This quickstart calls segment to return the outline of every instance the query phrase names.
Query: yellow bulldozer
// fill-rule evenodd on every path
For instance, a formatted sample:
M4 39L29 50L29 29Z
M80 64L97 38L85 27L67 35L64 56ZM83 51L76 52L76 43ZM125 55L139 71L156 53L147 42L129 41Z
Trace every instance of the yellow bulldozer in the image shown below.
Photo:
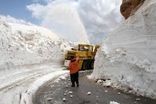
M94 64L94 60L97 50L99 47L99 45L95 45L94 47L94 45L84 44L78 44L78 46L74 48L71 48L73 49L67 51L65 55L65 60L64 65L67 66L68 66L71 58L71 57L75 56L73 57L79 57L79 66L81 70L93 69Z

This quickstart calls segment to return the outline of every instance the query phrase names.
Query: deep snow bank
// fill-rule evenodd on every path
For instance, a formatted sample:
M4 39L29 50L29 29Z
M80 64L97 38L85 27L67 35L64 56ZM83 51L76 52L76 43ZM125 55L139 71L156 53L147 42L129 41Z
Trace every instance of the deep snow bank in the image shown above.
M64 52L65 50L69 48L69 43L64 40L60 39L56 34L42 27L40 27L30 24L26 25L22 24L9 23L4 20L3 21L0 16L0 104L31 104L31 99L36 90L46 82L58 76L67 72L68 71L63 71L63 67L59 64L63 60Z
M123 86L136 92L142 95L147 96L152 98L156 98L156 44L156 1L154 0L146 0L144 3L136 13L128 19L118 28L115 31L108 35L106 39L105 39L101 48L98 52L96 57L95 64L95 68L93 72L92 77L97 78L108 78L112 81L114 86Z
M17 66L30 65L43 63L48 62L60 62L63 58L63 53L64 49L68 47L68 43L60 39L57 35L46 29L42 27L35 26L29 25L15 24L7 23L7 22L0 19L0 63L0 70L6 69L13 68Z

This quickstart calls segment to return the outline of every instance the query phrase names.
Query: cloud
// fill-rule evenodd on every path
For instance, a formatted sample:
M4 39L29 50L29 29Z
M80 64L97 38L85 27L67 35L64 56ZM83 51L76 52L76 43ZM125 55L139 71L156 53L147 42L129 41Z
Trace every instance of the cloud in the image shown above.
M79 0L79 7L78 9L81 17L88 33L90 36L90 40L95 43L102 41L102 40L106 34L107 34L119 25L122 19L122 17L120 13L120 8L121 0Z
M78 34L87 38L85 35L84 29L86 29L88 35L91 42L93 43L97 43L101 42L105 35L109 33L111 31L121 22L122 18L119 8L121 3L121 0L48 0L47 4L43 5L44 4L38 3L32 4L27 6L28 10L30 10L35 18L39 19L42 21L42 25L49 27L52 30L60 33L60 34L64 33L65 36L64 37L72 39L75 35L76 33L76 38L78 38L83 39L80 37L78 37ZM72 29L72 27L74 27L73 31L75 31L75 32L71 32L67 29ZM77 25L79 24L80 28L78 31L76 31L76 28L79 28ZM73 17L78 19L73 19L72 14L77 14ZM79 31L84 31L82 32L78 32ZM72 10L72 13L68 13L71 12Z
M62 2L54 1L56 2L51 2L46 5L36 4L34 4L27 6L28 9L32 11L32 15L37 18L42 20L41 24L42 26L50 28L52 31L56 33L61 37L67 40L74 42L83 42L88 43L88 37L83 24L76 9L73 5L75 5L74 2L70 2L64 1L66 2Z
M47 12L46 11L46 7L43 6L43 5L36 3L38 4L32 4L27 6L27 9L31 11L32 11L32 16L38 19L44 19L44 15L45 16Z
M46 3L54 1L55 0L32 0L33 3L37 3L46 4Z
M5 16L4 15L0 15L0 20L9 22L10 23L24 24L27 25L33 25L33 24L24 20L15 18L9 15Z

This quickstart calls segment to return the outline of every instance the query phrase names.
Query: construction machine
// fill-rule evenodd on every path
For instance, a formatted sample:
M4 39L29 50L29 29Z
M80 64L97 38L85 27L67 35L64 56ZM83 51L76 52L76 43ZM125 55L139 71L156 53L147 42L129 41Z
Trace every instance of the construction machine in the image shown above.
M99 45L95 45L94 47L94 45L84 44L78 44L76 47L72 48L70 49L72 50L68 50L65 55L65 60L64 65L67 66L68 66L71 58L71 57L75 56L73 57L79 57L79 66L81 70L92 69L93 69L95 56L98 48L99 48Z

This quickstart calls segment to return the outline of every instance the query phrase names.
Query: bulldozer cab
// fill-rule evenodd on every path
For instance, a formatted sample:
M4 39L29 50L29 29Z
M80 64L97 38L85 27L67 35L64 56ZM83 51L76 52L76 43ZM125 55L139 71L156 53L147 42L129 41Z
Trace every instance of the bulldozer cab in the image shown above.
M79 57L80 61L79 59L79 65L81 69L82 70L89 69L93 69L94 62L94 58L97 50L99 47L98 48L96 44L96 46L88 44L78 44L77 47L71 48L71 50L68 50L66 54L65 55L65 60L64 65L67 66L69 65L70 60L72 56L77 57Z

